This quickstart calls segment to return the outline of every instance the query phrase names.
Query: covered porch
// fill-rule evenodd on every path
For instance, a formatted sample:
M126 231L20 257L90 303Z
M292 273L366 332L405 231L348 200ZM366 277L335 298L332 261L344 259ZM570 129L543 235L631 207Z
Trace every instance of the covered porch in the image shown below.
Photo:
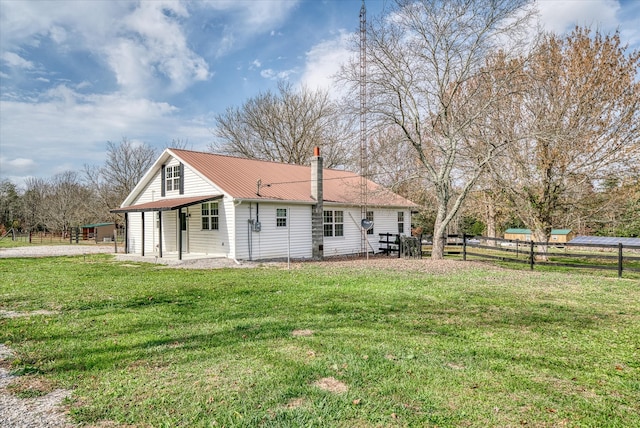
M207 258L216 258L223 257L223 255L211 254L185 253L184 248L185 239L188 239L187 215L183 210L189 207L216 200L222 199L223 195L209 195L184 198L165 199L156 201L148 202L112 210L111 212L124 214L125 232L125 254L130 254L129 244L130 240L129 213L140 213L141 217L141 228L139 235L141 246L141 254L135 256L172 260L172 257L181 262L185 257L193 257L194 259ZM145 218L147 213L151 213L151 221L152 223L157 213L158 240L157 251L145 252ZM162 244L167 233L175 233L177 242L177 251L165 251ZM178 220L173 227L167 227L163 232L163 213L176 211Z

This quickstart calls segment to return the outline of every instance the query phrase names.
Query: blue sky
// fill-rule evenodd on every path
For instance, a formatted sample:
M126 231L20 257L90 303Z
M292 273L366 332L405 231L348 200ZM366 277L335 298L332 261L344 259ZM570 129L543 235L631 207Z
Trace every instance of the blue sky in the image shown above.
M51 177L56 173L104 163L106 141L119 142L123 137L162 148L175 139L188 140L188 148L204 151L213 140L214 116L230 106L238 106L261 91L275 88L278 79L286 79L295 85L333 89L331 77L349 55L348 38L358 28L361 0L307 0L129 1L93 0L61 1L0 0L0 176L21 185L26 177ZM634 47L640 47L640 0L540 0L539 5L541 21L546 29L562 33L578 24L589 25L610 33L619 27L624 41ZM368 17L380 14L386 0L367 0Z

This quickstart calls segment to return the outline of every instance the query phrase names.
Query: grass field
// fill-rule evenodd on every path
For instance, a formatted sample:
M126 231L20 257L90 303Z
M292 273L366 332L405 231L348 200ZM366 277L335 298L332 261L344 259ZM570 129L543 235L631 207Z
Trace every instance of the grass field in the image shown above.
M46 315L0 319L0 341L17 353L10 370L21 375L10 389L20 396L34 396L59 387L74 390L69 404L74 421L89 424L110 420L110 426L197 427L222 426L333 426L356 427L397 426L557 426L622 427L637 426L640 409L640 281L560 272L533 272L484 267L464 268L445 274L379 269L327 268L308 263L291 271L272 269L179 270L154 265L117 262L106 254L82 258L0 259L0 310L22 312L48 310Z

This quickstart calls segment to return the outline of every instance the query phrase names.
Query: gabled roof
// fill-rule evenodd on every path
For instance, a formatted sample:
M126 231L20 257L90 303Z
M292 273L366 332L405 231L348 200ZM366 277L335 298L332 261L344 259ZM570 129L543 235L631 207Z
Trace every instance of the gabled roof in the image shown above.
M517 228L510 228L505 231L505 233L516 234L530 234L533 232L529 229ZM554 229L551 231L551 235L567 235L571 233L571 229Z
M615 237L593 236L579 236L568 242L571 244L594 245L606 245L611 246L620 243L626 246L632 246L640 248L640 238L626 237Z
M506 230L505 233L516 234L530 234L532 233L530 229L518 228L510 228Z
M315 203L311 195L311 167L235 157L209 153L167 148L167 152L195 170L225 193L235 199L244 200L276 200L307 203ZM323 199L325 203L356 205L360 204L360 176L353 172L323 168ZM367 179L367 204L373 206L387 206L413 208L418 207L414 203ZM258 182L262 183L258 190Z

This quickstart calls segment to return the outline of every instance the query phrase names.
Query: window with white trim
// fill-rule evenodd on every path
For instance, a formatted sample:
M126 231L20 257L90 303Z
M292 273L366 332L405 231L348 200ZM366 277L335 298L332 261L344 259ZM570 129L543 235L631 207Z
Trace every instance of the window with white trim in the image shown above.
M324 237L340 237L344 236L344 212L340 210L326 210L323 214L323 221Z
M373 225L374 217L374 212L372 211L367 211L366 214L366 219L372 222ZM371 228L367 230L367 234L369 235L373 235L374 233L374 226L371 227Z
M403 234L404 232L404 212L401 211L397 213L398 223L398 234Z
M165 175L166 191L179 190L180 188L180 167L181 166L177 165L172 167L170 166L165 168Z
M282 208L278 208L277 210L276 208L276 226L279 227L287 227L287 209Z
M218 202L209 202L201 204L202 228L204 230L219 230L219 209Z

